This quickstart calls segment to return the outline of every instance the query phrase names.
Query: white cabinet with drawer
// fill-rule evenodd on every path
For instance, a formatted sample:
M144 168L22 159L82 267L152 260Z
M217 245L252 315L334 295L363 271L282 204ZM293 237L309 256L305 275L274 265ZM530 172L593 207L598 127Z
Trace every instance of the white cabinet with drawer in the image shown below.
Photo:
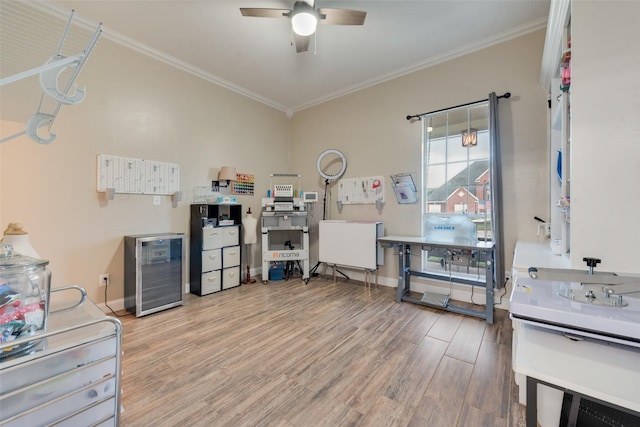
M43 425L72 426L87 425L120 426L121 361L122 351L122 327L119 320L105 315L95 304L86 297L86 291L78 285L52 289L48 330L22 350L11 353L22 344L18 341L34 340L30 337L0 345L0 425L15 427ZM80 292L78 298L74 298L74 291Z
M218 249L223 246L223 232L221 228L215 227L202 227L202 236L203 240L202 247L203 250Z
M220 249L214 249L202 251L202 271L205 272L222 269L222 255Z
M235 246L239 245L240 243L239 237L240 233L240 226L227 226L222 228L222 247Z
M227 268L240 265L240 246L229 246L231 247L226 247L222 249L222 263L223 261L222 267Z
M222 290L221 281L221 270L216 270L208 272L202 274L201 289L201 294L204 295L213 293Z
M226 289L240 285L240 274L241 252L239 242L240 230L240 226L233 225L235 226L228 226L223 228L223 238L222 259L222 289Z
M222 288L225 289L231 288L240 285L240 266L234 266L236 267L226 268L222 270Z

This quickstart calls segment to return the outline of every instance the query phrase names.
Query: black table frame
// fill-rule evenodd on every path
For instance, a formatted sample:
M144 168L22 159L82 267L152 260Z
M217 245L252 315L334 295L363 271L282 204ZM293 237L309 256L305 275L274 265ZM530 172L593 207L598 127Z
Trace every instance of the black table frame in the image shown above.
M494 292L494 264L493 259L495 244L491 242L479 242L475 245L446 244L437 242L430 242L420 237L410 236L386 236L378 238L379 243L385 247L398 248L398 283L396 301L400 302L404 301L426 306L443 309L448 311L485 319L487 324L493 324ZM442 280L442 276L419 271L411 270L411 247L417 244L422 247L441 248L456 250L466 250L477 251L491 255L485 266L486 282L485 281L486 297L485 311L478 311L456 306L447 301L444 306L430 303L410 295L411 275L415 276L438 279ZM458 283L473 285L477 282L463 280Z

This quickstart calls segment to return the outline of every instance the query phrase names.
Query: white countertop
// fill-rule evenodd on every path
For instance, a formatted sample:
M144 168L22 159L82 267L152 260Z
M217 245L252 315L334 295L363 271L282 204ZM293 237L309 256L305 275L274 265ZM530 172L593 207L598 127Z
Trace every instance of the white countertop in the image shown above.
M570 269L570 260L568 256L564 255L559 255L553 254L548 243L531 242L518 240L514 252L513 267L517 269L526 271L530 267L558 268L559 269Z

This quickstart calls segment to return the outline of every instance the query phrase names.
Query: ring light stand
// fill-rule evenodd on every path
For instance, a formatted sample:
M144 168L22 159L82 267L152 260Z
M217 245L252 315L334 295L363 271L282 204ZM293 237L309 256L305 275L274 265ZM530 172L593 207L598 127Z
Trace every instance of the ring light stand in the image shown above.
M321 177L325 178L325 189L323 197L323 220L327 219L326 218L326 198L328 186L330 181L338 178L342 176L346 170L347 162L346 158L343 153L338 150L334 149L328 149L320 154L317 160L317 170ZM324 158L330 154L338 156L341 162L341 167L338 173L332 174L329 173L322 168L322 162Z
M322 220L326 220L326 202L329 183L331 181L340 178L345 172L347 165L347 160L343 153L335 149L327 149L318 156L317 163L317 170L320 176L325 179L325 185L323 197L323 213ZM338 157L341 163L340 169L336 174L332 174L322 168L322 162L327 155L334 155ZM319 261L310 271L310 276L315 276L317 269L321 263ZM335 271L339 273L348 280L350 278L336 268Z

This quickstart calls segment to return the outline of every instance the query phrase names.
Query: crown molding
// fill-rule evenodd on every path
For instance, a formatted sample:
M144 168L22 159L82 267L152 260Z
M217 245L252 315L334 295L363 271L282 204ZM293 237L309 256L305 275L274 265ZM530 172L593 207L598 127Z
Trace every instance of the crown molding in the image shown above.
M431 57L423 61L393 72L379 76L366 82L337 91L298 106L292 111L297 112L349 94L419 71L423 70L448 61L507 41L530 33L545 28L547 24L547 18L542 18L530 22L505 32L493 36L461 47L443 54Z

